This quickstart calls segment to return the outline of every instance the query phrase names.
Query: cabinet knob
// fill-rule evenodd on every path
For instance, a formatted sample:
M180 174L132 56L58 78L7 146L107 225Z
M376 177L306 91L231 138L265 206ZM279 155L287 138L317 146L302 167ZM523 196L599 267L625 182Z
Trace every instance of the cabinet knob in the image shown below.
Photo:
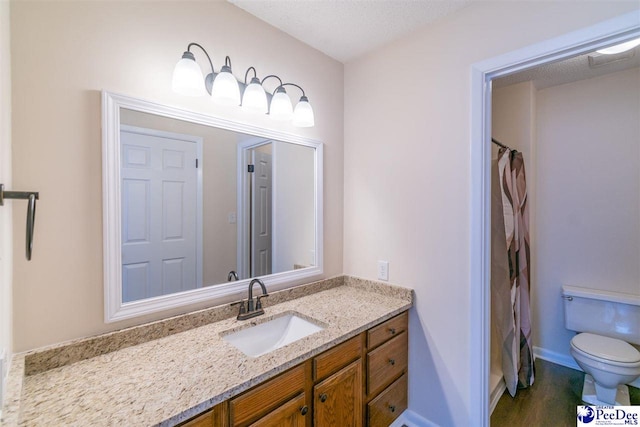
M323 393L318 397L320 397L320 401L324 403L327 399L327 395L324 393Z
M301 415L305 416L308 412L308 406L304 405L306 406L301 407L300 410Z
M396 333L396 329L394 328L390 328L389 331L392 335Z
M389 359L389 363L393 366L395 365L395 359Z
M394 405L389 405L389 408L392 413L394 413L396 409Z

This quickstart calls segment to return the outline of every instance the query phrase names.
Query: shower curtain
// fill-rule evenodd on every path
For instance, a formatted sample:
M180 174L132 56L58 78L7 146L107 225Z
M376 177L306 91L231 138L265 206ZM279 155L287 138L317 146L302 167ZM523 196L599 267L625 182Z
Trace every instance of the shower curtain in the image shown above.
M514 397L518 388L525 388L533 384L534 378L533 352L531 343L529 249L529 222L526 183L523 157L521 153L507 149L501 148L498 154L497 168L493 169L492 244L492 261L491 300L494 317L501 341L502 367L506 385L510 395Z

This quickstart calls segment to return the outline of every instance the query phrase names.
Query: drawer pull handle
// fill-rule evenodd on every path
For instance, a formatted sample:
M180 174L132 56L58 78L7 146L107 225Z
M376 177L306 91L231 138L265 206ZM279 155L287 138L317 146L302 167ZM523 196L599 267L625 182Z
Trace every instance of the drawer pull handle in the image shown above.
M301 408L300 407L300 412L302 416L305 416L308 412L308 405L307 407L306 405Z
M394 328L390 328L389 331L393 336L396 332L396 329Z
M395 365L395 359L389 359L389 363L393 366Z
M327 399L327 395L324 393L323 392L320 396L320 400L323 404Z
M389 408L392 413L394 413L396 409L394 405L389 405Z

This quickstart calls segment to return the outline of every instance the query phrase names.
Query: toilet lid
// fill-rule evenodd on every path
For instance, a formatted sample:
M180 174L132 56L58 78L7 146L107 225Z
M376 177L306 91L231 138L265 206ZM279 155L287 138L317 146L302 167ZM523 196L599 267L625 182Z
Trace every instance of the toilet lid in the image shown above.
M580 350L586 353L596 357L618 362L628 363L632 363L640 361L640 352L628 343L621 340L589 333L580 333L574 337L571 341L574 346Z

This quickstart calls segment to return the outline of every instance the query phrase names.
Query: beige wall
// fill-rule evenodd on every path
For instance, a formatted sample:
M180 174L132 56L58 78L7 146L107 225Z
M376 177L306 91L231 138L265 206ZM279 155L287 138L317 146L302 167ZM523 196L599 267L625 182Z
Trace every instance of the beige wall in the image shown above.
M415 306L410 315L410 408L439 425L457 426L478 425L482 420L471 419L472 407L479 397L472 394L470 365L478 356L478 349L470 348L470 310L480 302L470 300L469 237L471 64L586 27L637 8L637 2L477 2L429 28L405 38L345 66L345 170L344 259L345 273L376 279L376 260L389 260L390 281L412 287L416 290Z
M536 124L537 131L535 168L538 172L536 182L537 202L533 205L538 219L537 233L531 236L537 242L535 275L536 295L533 302L535 318L534 341L536 346L569 359L569 342L574 333L564 329L563 306L560 297L562 284L640 295L640 172L640 69L636 68L604 76L540 90L537 95Z
M40 190L33 262L27 263L19 256L14 261L14 351L21 351L67 340L113 330L209 305L204 303L137 319L107 325L103 321L102 233L100 94L102 89L322 140L325 144L325 208L324 212L325 276L342 274L343 150L343 65L225 2L83 2L12 2L11 20L14 186ZM310 129L297 129L286 123L276 123L262 117L246 116L237 110L215 106L207 99L182 97L172 92L170 86L172 70L188 43L197 41L208 49L218 71L226 54L232 58L234 74L241 77L248 66L254 65L261 76L273 73L303 86L315 110L317 126ZM13 248L19 253L23 244L21 232L16 235ZM14 222L23 223L23 208L14 211ZM203 55L195 50L200 65L207 62Z
M0 1L0 183L5 184L5 190L14 190L11 177L11 124L10 35L9 3ZM12 263L13 259L12 242L12 235L13 231L11 209L14 204L18 205L18 209L27 210L24 201L15 202L7 200L4 206L0 207L0 259L0 358L4 355L8 357L12 354ZM4 376L0 375L0 382L4 382ZM18 233L24 240L24 231L22 235ZM0 372L4 372L1 366Z

